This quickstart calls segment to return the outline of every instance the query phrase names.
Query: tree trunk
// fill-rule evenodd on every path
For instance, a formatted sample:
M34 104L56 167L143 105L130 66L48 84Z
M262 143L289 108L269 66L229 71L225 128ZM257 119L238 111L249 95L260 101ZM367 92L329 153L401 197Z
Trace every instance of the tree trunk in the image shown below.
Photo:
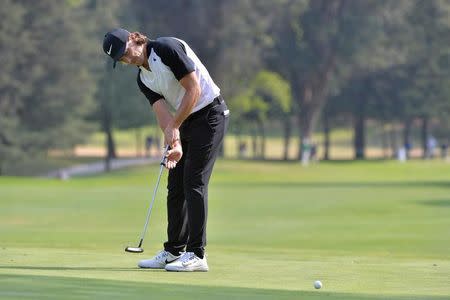
M314 109L312 104L313 98L313 91L311 85L305 85L303 92L303 99L301 107L299 111L299 122L300 128L299 135L299 145L298 160L302 160L304 151L304 146L306 143L310 143L312 134L312 128L314 117L313 119L313 114L316 113Z
M306 142L310 140L311 133L309 127L309 123L306 119L305 113L300 112L299 115L300 130L299 133L299 149L297 157L299 161L300 160L302 159L304 151L304 146Z
M105 159L105 171L111 171L111 159L116 158L116 152L115 145L112 132L112 114L110 108L110 103L108 100L115 95L114 90L114 84L110 81L109 81L105 90L105 97L102 97L101 105L102 115L102 124L103 130L106 135L106 147L107 151ZM105 65L108 71L111 75L112 70L108 66L109 64L105 61Z
M111 159L116 158L116 152L115 145L112 132L111 116L109 111L104 105L103 114L103 123L104 131L106 135L106 145L107 153L105 159L105 171L108 171L107 172L111 170Z
M403 146L406 152L406 158L408 159L410 158L411 140L411 127L412 123L411 119L407 119L404 123L403 138Z
M258 156L258 149L257 136L256 129L254 129L253 132L252 139L252 143L253 157L255 160Z
M300 103L299 117L300 135L298 159L301 160L303 156L303 150L302 146L305 142L310 143L312 142L311 137L314 129L323 107L326 102L327 90L328 83L332 72L334 70L335 60L334 54L331 54L326 60L317 73L310 76L309 81L304 82L302 86L302 95Z
M337 47L338 49L337 37L343 29L339 27L339 22L335 21L343 17L343 7L346 1L310 1L312 6L317 6L318 12L317 16L324 28L333 28L334 33L330 35L330 31L324 30L322 38L314 37L309 37L306 33L303 37L307 43L313 45L318 55L319 59L311 71L301 75L303 79L299 82L293 85L294 89L297 85L301 87L300 91L301 95L299 103L300 111L299 117L300 135L300 147L297 159L301 160L304 152L302 146L306 142L311 143L312 134L321 111L326 101L328 90L329 81L336 66ZM293 79L300 75L293 74ZM293 72L298 74L298 69Z
M428 150L427 143L429 136L428 131L429 121L428 117L423 117L422 122L421 136L422 142L422 155L423 159L426 159L428 154Z
M365 130L366 108L366 103L367 103L366 99L362 93L358 93L356 96L357 105L355 113L354 128L354 149L355 159L359 160L365 159Z
M114 143L111 129L110 129L106 131L107 139L107 153L105 163L105 171L109 172L111 169L111 160L115 158L116 158L115 149L115 145Z
M142 157L142 132L141 128L136 128L136 132L135 130L136 136L136 156L138 157Z
M385 128L385 124L383 120L382 129L382 142L383 154L383 158L386 159L388 158L388 141L386 132Z
M242 150L241 152L242 139L241 136L240 131L237 131L236 134L236 144L237 156L238 158L242 158L242 152L241 154Z
M107 156L110 158L115 158L117 157L116 153L116 149L111 128L108 128L107 132L106 130L107 140Z
M329 114L327 110L325 110L324 113L323 119L324 123L323 125L324 143L323 145L324 149L324 153L323 160L330 160L330 155L329 151L330 145L330 125Z
M259 121L259 130L261 134L260 147L260 153L259 158L261 159L265 159L266 141L266 137L264 123L261 121Z
M289 158L289 152L290 138L292 130L292 127L291 120L290 116L287 116L284 121L284 147L283 160L287 161Z
M355 120L354 129L354 147L355 159L361 160L359 159L365 159L365 119L364 115L361 114L356 116Z
M390 126L389 135L391 150L391 158L395 158L398 150L398 147L396 134L395 125L391 125L393 126Z

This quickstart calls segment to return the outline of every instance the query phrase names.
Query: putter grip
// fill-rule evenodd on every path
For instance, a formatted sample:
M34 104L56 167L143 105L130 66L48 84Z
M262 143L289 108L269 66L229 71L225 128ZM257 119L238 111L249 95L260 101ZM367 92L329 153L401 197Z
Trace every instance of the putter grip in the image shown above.
M170 147L168 144L166 147L165 145L164 152L162 158L160 162L160 166L161 165L165 166L167 161L167 157L166 156L167 152L170 148Z

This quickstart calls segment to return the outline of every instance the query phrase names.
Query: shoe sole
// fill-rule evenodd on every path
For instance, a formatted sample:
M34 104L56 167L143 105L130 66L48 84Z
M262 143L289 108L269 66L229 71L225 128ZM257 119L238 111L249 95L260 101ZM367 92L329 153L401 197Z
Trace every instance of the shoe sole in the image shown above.
M165 266L156 267L152 267L142 266L138 265L139 268L144 269L165 269Z
M207 272L210 270L208 269L204 269L188 270L184 269L180 270L175 270L165 269L166 271L171 272Z
M171 272L207 272L209 271L209 267L207 265L206 268L190 269L178 269L176 268L172 269L171 270L170 265L168 269L166 265L166 267L165 270Z

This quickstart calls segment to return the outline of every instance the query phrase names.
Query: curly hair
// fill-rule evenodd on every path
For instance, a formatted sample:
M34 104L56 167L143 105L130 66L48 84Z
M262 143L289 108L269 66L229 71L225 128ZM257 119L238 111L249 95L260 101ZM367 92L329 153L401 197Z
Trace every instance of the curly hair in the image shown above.
M133 40L137 43L135 44L141 45L147 43L148 39L149 41L148 37L139 32L132 32L131 34L130 32L129 39L131 40Z

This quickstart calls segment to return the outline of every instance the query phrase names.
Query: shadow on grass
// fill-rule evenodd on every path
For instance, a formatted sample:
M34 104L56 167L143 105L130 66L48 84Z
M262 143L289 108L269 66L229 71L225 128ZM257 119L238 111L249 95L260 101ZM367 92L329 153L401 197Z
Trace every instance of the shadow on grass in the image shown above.
M429 206L446 207L450 208L450 199L436 199L432 200L424 201L417 202L420 204Z
M77 271L83 270L90 271L139 271L141 270L136 267L130 268L122 268L100 267L50 267L42 266L44 267L26 266L0 266L0 269L10 269L25 270L29 270L58 271L72 271L70 270ZM156 270L159 271L166 271L164 270Z
M416 187L425 188L450 188L450 181L408 181L394 182L396 181L382 182L379 181L375 182L307 182L265 181L260 182L236 182L218 183L218 185L255 186L262 187L273 188L273 186L290 187L319 188L400 188L411 187L418 188Z
M317 299L340 300L369 300L392 299L396 300L411 299L429 299L438 300L446 298L426 295L414 296L374 295L361 294L331 293L325 290L315 291L293 291L266 289L214 286L189 285L145 282L93 279L72 277L24 275L9 275L0 275L0 299L7 299L193 299L197 300L208 299L259 299ZM189 274L180 274L180 283L183 277Z

